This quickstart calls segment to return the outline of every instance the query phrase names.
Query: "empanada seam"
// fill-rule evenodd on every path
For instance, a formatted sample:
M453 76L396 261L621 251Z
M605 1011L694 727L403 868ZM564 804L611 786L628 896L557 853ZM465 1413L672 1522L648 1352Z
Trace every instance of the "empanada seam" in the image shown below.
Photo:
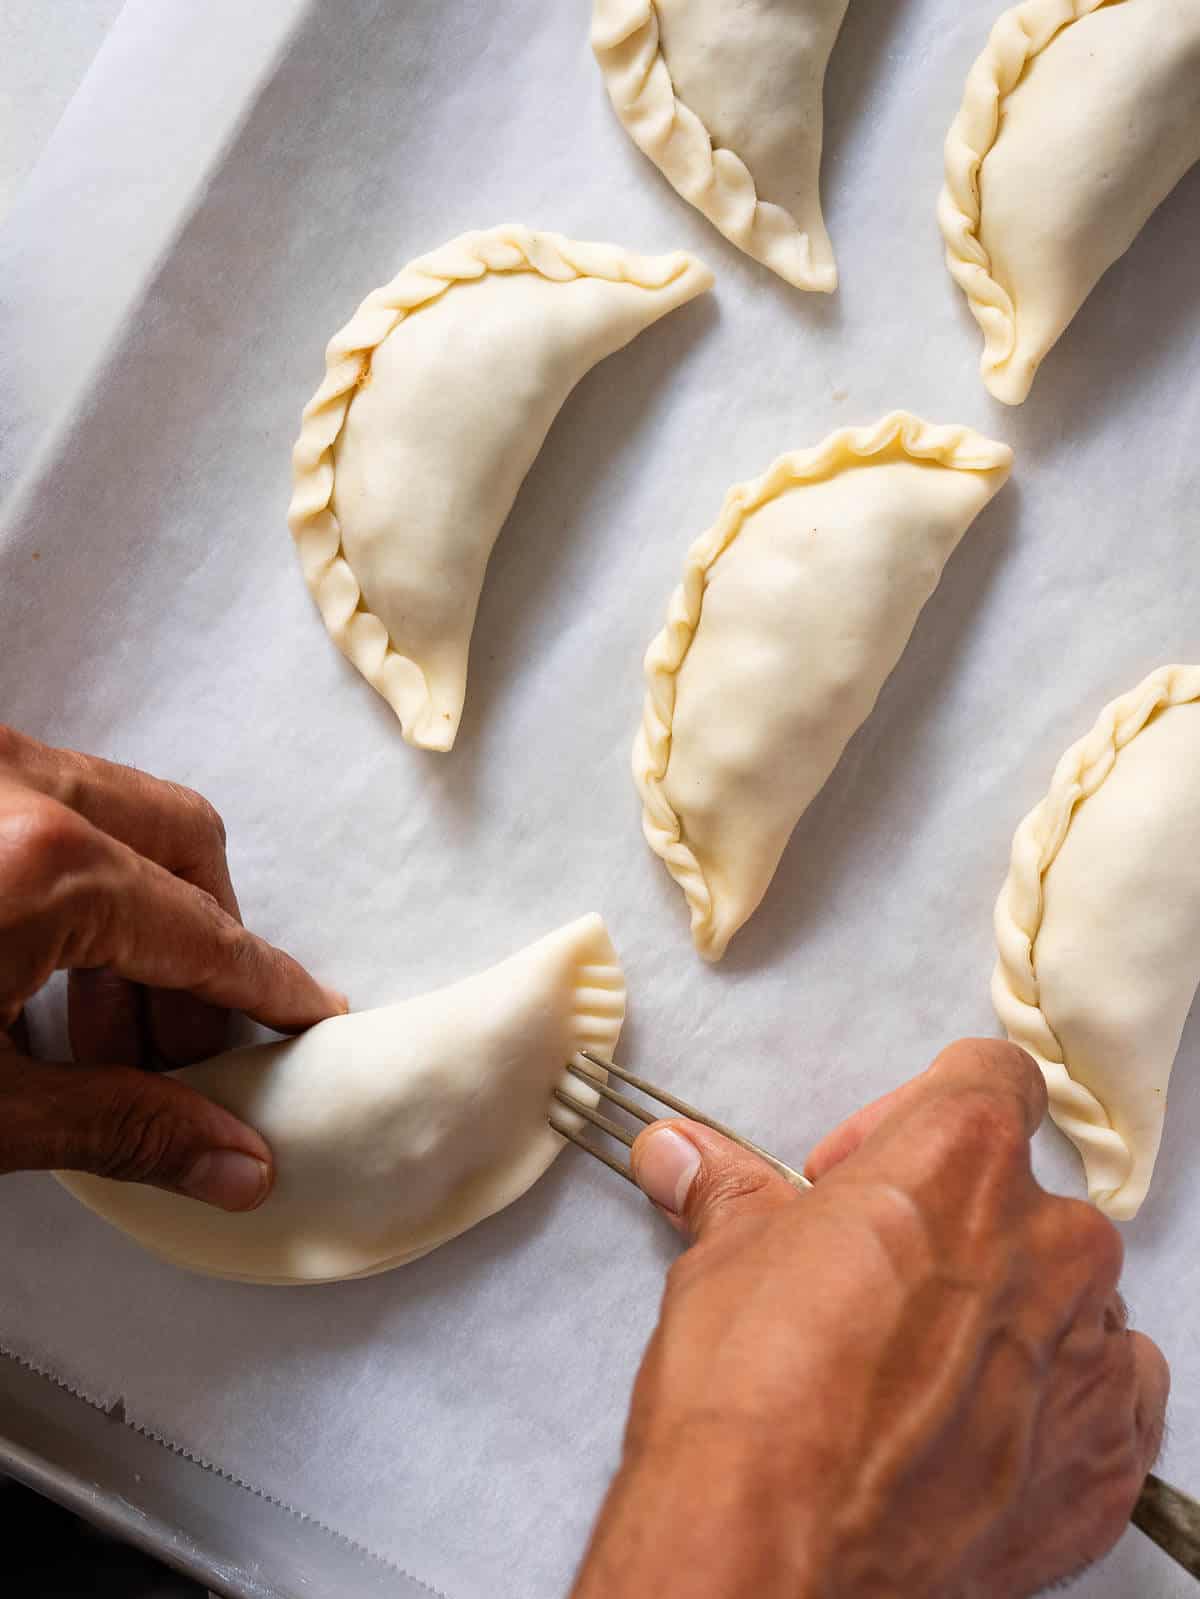
M1014 356L1017 347L1016 308L1008 292L993 275L991 259L979 235L982 218L980 171L997 138L1004 103L1030 65L1065 29L1106 4L1104 0L1026 0L1002 14L993 27L987 45L968 73L963 100L945 141L945 182L939 199L938 220L945 241L947 269L964 293L985 340L980 366L988 389L996 393L992 380Z
M304 409L300 434L293 450L293 491L287 517L308 587L332 641L393 708L407 742L434 749L450 748L456 728L447 715L448 738L421 666L395 647L384 623L368 608L359 582L343 548L341 530L332 506L335 479L334 450L356 391L369 376L372 354L410 314L432 303L457 283L479 280L489 273L532 271L554 282L593 277L658 292L692 271L708 275L686 252L646 259L613 245L574 241L560 235L509 224L463 235L406 265L389 283L368 294L345 326L327 343L325 379ZM420 690L406 672L403 688L389 683L398 663L415 671Z
M812 449L788 453L778 458L761 477L733 486L728 492L716 523L693 543L686 557L683 579L671 597L666 624L651 644L644 659L646 690L642 720L634 745L633 772L643 803L642 826L647 841L682 890L690 910L692 936L698 951L707 959L718 960L724 950L714 942L713 894L702 865L683 835L682 822L664 792L672 742L676 679L701 623L708 573L720 555L736 540L748 515L786 489L825 478L845 465L869 461L896 443L913 459L928 460L955 470L985 472L1008 469L1012 450L962 426L934 426L907 412L895 411L872 427L840 429Z
M781 239L764 236L759 226L765 202L760 200L752 173L736 152L717 144L698 115L677 95L661 46L657 8L653 0L596 0L590 41L614 110L632 140L665 176L675 189L733 244L798 289L831 294L837 287L837 267L831 251L827 260L817 260L812 238L785 207L771 202L772 209L792 223L792 233ZM637 80L628 93L621 90L619 76ZM725 158L720 183L715 165L718 152ZM630 57L623 65L617 58Z
M1155 713L1200 699L1200 666L1166 666L1151 674L1136 688L1107 705L1090 732L1069 748L1059 762L1046 795L1021 823L1014 835L1009 873L996 904L994 921L998 955L991 986L993 1005L1009 1039L1032 1055L1046 1079L1052 1118L1080 1149L1102 1157L1122 1172L1119 1184L1094 1198L1108 1200L1121 1191L1133 1168L1133 1154L1098 1098L1073 1076L1052 1023L1043 1011L1036 967L1036 946L1044 910L1043 881L1066 839L1076 807L1097 792L1114 768L1118 754L1145 728Z

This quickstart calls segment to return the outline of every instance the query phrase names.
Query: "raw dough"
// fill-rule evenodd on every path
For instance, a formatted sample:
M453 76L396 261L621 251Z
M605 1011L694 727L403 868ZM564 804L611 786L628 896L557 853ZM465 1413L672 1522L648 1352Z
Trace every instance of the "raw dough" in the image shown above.
M655 321L711 286L711 273L687 254L642 258L615 246L570 241L559 235L508 226L463 236L405 267L391 283L370 295L328 347L326 379L308 406L293 457L295 486L288 519L311 591L335 643L393 707L408 742L437 751L452 748L463 708L471 633L488 558L523 480L567 395L586 372Z
M268 1200L255 1212L233 1215L156 1189L79 1174L59 1174L64 1185L91 1209L173 1264L220 1277L282 1285L371 1275L414 1260L513 1202L545 1172L565 1142L547 1123L548 1112L570 1123L573 1115L550 1098L559 1084L590 1105L597 1097L563 1068L584 1047L610 1059L625 1015L625 981L603 921L594 914L567 926L480 975L397 1005L326 1021L294 1040L235 1052L176 1075L261 1130L274 1152L278 1176Z
M836 267L820 204L820 170L823 135L823 90L826 67L846 11L846 0L594 0L592 42L613 106L633 140L664 173L676 189L738 247L799 288L830 293L837 285Z
M1134 1217L1147 1194L1161 1137L1170 1074L1200 975L1200 666L1164 667L1103 711L1094 729L1062 757L1047 795L1022 823L1014 839L1010 873L995 909L999 957L992 983L993 1002L1010 1037L1035 1057L1047 1080L1052 1117L1080 1150L1092 1201L1116 1220Z
M731 937L760 904L796 823L834 769L850 737L869 714L961 536L1010 475L1012 451L965 428L934 426L898 411L873 427L838 431L815 449L783 456L760 479L731 489L717 522L688 552L683 582L671 600L666 626L646 655L647 696L632 763L643 802L643 831L688 899L695 947L709 960L721 959Z
M1155 209L1200 156L1200 5L1191 0L1028 0L1002 15L968 78L962 107L946 141L946 183L938 209L950 267L985 335L982 374L991 393L1009 405L1024 401L1040 363L1059 338L1104 272L1128 249Z

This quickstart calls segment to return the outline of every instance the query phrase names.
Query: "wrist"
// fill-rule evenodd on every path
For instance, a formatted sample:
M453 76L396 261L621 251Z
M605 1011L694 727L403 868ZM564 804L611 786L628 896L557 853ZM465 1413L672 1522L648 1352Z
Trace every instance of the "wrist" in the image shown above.
M759 1599L818 1599L822 1513L814 1473L790 1471L779 1455L777 1435L748 1428L702 1424L687 1427L627 1454L607 1497L572 1599L642 1599L649 1593L675 1599L742 1599L751 1592Z

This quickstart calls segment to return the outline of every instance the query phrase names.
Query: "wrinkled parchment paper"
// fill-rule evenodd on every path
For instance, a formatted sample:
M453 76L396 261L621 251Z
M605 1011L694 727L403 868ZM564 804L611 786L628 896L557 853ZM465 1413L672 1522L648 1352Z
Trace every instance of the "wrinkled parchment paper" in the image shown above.
M602 910L627 965L631 1002L625 1057L795 1161L837 1118L916 1071L951 1036L990 1030L991 913L1015 826L1104 703L1166 660L1200 660L1196 507L1200 481L1200 170L1188 178L1093 297L1019 412L991 403L977 378L978 335L944 269L935 217L942 140L996 9L994 0L854 0L829 73L825 197L844 282L834 300L802 296L737 254L669 189L618 128L589 52L587 0L263 0L131 1L0 241L5 519L0 541L0 715L35 734L139 764L202 788L223 810L246 919L369 1006L478 970L581 911ZM638 1196L570 1150L524 1201L432 1257L383 1278L299 1291L201 1281L154 1262L39 1175L5 1179L0 1190L0 1344L147 1430L327 1523L452 1599L550 1599L563 1592L618 1451L625 1399L675 1243ZM389 712L328 642L301 581L284 522L298 413L321 377L323 346L367 291L452 234L505 219L653 251L690 247L717 271L716 295L676 313L591 374L564 408L494 554L475 635L466 720L450 757L409 750ZM715 971L692 954L681 897L642 842L627 759L641 701L640 663L691 541L715 516L725 489L791 449L899 405L1005 437L1018 452L1013 483L967 535L873 715L798 830L766 903ZM1200 1483L1200 1283L1194 1239L1200 1216L1200 1030L1185 1035L1155 1189L1127 1237L1129 1301L1174 1362L1173 1432L1162 1469L1194 1491ZM1138 1534L1077 1589L1095 1599L1191 1591ZM1051 1129L1036 1144L1043 1180L1079 1193L1075 1153Z

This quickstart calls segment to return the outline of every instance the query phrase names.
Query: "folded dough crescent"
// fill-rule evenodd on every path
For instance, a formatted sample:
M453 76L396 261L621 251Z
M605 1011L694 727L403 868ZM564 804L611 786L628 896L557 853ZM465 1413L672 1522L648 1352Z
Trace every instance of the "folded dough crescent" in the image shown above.
M288 517L306 579L333 641L394 709L407 742L438 751L451 749L461 719L470 639L489 555L524 479L565 399L588 370L666 314L711 286L711 273L684 252L647 259L609 244L581 243L514 225L462 236L406 266L388 285L371 293L326 349L326 378L306 408L293 457L294 490Z
M1105 271L1129 248L1151 215L1200 156L1200 7L1195 0L1026 0L1002 15L968 77L962 107L946 141L946 181L938 209L950 271L965 293L986 340L981 367L987 388L1004 403L1019 404L1027 397L1037 370Z
M820 171L823 136L823 92L826 67L846 11L847 0L594 0L592 42L614 109L631 137L681 194L739 248L799 288L831 293L837 285L836 264L820 206Z
M849 739L869 714L958 540L1010 475L1012 450L965 428L935 426L899 411L872 427L837 431L816 448L783 456L759 479L732 488L715 525L692 546L664 628L645 656L647 695L632 758L647 840L685 893L696 947L707 959L720 960L732 936L759 906L796 824L834 769Z
M999 956L992 982L993 1003L1010 1038L1035 1057L1047 1081L1051 1116L1082 1154L1091 1201L1116 1220L1134 1217L1148 1192L1162 1133L1169 1078L1200 976L1200 665L1164 667L1105 709L1091 732L1063 755L1046 796L1022 822L1014 838L1010 871L994 912Z
M175 1074L264 1133L276 1159L276 1184L257 1211L232 1214L150 1187L74 1173L58 1174L74 1197L174 1265L221 1277L275 1284L309 1283L370 1275L413 1261L516 1200L545 1172L565 1142L549 1124L581 1126L551 1095L560 1086L582 1103L594 1105L597 1097L563 1067L583 1048L610 1058L624 1018L625 990L621 968L603 922L596 914L570 924L480 975L397 1005L329 1020L290 1041L242 1050Z

